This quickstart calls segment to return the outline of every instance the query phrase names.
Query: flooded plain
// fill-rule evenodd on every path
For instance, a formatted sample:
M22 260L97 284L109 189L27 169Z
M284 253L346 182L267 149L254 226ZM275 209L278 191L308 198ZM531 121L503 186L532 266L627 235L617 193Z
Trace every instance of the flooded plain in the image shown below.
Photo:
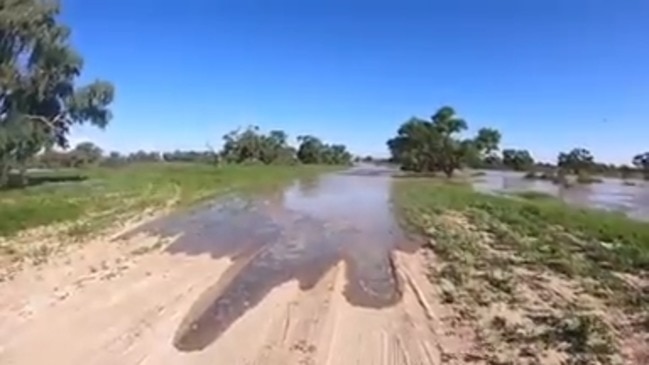
M369 166L300 181L277 190L223 198L149 222L117 238L100 237L33 270L21 271L11 281L0 282L0 344L0 364L59 364L256 364L273 365L296 364L361 364L396 365L442 363L448 349L461 359L476 347L461 327L456 327L455 314L446 312L437 282L430 280L431 261L421 252L413 253L417 243L400 231L391 211L390 200L394 170ZM638 213L647 205L645 189L606 182L569 191L541 182L521 180L520 175L490 172L474 181L478 190L494 193L534 190L555 194L572 203ZM156 234L171 238L162 245Z
M547 181L525 179L523 173L504 171L484 171L485 175L474 177L472 182L475 189L479 191L491 193L507 193L529 191L535 191L549 194L559 198L571 205L622 212L635 219L649 220L649 186L646 182L638 180L626 181L613 178L605 178L599 183L575 185L570 187L566 187Z
M197 207L188 212L180 212L142 226L127 235L143 232L164 236L179 236L168 248L168 252L195 255L208 253L215 258L229 257L232 262L226 272L198 298L175 335L174 344L181 351L193 351L203 349L221 335L236 320L261 301L274 288L291 280L297 280L302 290L311 289L325 273L342 260L346 263L347 283L343 294L349 303L359 306L377 308L393 305L400 300L401 292L392 258L393 249L409 250L413 248L399 228L390 209L391 170L377 167L361 167L309 180L301 180L286 188L264 196L253 198L231 197Z
M342 261L346 268L346 284L343 295L349 304L367 308L381 308L395 305L402 297L401 285L393 261L393 250L410 251L417 246L400 230L391 210L390 199L393 169L373 166L365 166L296 182L285 188L253 196L230 196L194 208L189 211L182 211L141 226L125 236L131 236L140 232L175 238L167 250L171 254L199 255L208 254L216 259L228 258L232 264L195 302L176 331L173 341L175 347L182 351L196 351L204 349L216 340L237 320L258 304L275 288L293 280L297 281L301 290L312 289L325 274ZM475 190L491 193L505 193L525 191L538 191L556 196L573 205L620 211L636 218L649 218L649 189L639 181L637 186L624 185L620 180L608 179L601 183L564 188L545 181L526 180L520 173L487 171L484 175L472 179Z

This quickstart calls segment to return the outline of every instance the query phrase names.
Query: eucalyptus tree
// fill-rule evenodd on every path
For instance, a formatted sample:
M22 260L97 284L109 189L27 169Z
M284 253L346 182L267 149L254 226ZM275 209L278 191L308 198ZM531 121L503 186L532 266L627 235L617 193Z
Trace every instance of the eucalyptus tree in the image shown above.
M348 151L346 146L342 144L327 144L317 137L309 135L302 135L297 138L299 145L297 151L297 157L300 162L307 164L321 164L342 165L351 164L353 159L352 154Z
M590 171L594 165L594 158L590 151L584 148L575 148L566 153L562 152L558 155L557 162L558 167L564 171L571 172L577 175L581 175Z
M297 140L299 144L297 151L297 157L300 162L307 164L313 164L322 163L322 154L324 147L324 143L318 138L314 136L308 135L302 135L297 137Z
M528 150L510 149L504 149L502 152L503 157L502 159L504 165L516 171L522 171L527 170L534 165L534 160Z
M261 137L259 131L259 127L255 126L250 126L242 131L238 129L230 132L223 136L224 142L221 152L221 155L225 161L232 163L240 163L245 161L249 162L254 161L261 161Z
M392 156L390 159L401 164L402 169L419 172L432 172L441 171L449 177L458 169L468 162L475 161L498 149L498 145L501 137L498 131L488 128L481 129L476 137L471 139L461 139L458 135L468 128L467 123L464 119L458 117L454 109L448 106L443 106L432 116L430 121L414 117L402 124L397 131L397 135L386 143Z
M420 172L427 171L435 171L436 157L434 153L437 146L434 145L440 141L430 121L412 117L398 128L396 136L386 142L391 154L391 160L400 164L403 170Z
M87 165L94 164L100 161L102 157L103 152L101 148L91 142L81 142L70 152L75 158L78 162L79 165Z
M292 147L288 145L288 136L284 131L278 130L272 130L267 134L261 133L259 126L250 126L243 130L238 129L230 132L223 137L224 143L220 155L226 162L235 163L245 163L257 162L266 164L281 163L293 163L295 160L295 151Z
M497 130L492 128L481 128L478 132L474 140L477 150L480 151L486 155L485 157L490 156L494 152L498 150L500 142L502 137L501 133Z
M67 148L70 129L75 124L89 123L103 129L109 122L111 114L108 108L114 97L114 88L111 83L99 80L86 85L78 85L77 80L83 69L83 60L70 44L70 29L59 22L60 6L57 1L39 0L3 0L0 4L0 185L6 183L10 169L16 167L23 171L26 161L45 148L55 146Z

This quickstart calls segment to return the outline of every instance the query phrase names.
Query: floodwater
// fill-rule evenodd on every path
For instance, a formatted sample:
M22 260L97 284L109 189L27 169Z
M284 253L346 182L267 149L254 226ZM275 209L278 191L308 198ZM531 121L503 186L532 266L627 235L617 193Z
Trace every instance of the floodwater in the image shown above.
M238 318L262 300L274 287L291 280L298 280L301 289L306 290L314 286L327 271L342 260L346 263L347 281L345 296L351 304L369 307L382 307L392 305L401 299L400 284L394 270L391 253L394 249L409 250L415 245L408 241L393 218L390 206L391 169L367 166L308 180L300 180L282 190L257 198L233 197L218 200L186 212L179 212L142 226L128 236L142 231L165 236L180 236L167 248L170 253L198 254L209 253L215 258L229 257L233 262L226 272L196 302L177 331L173 344L181 351L192 351L203 349L222 334Z
M522 173L502 171L484 171L485 175L472 178L475 190L492 193L504 193L528 191L536 191L546 193L559 198L569 204L582 207L610 210L624 213L635 219L649 220L649 185L645 182L638 180L634 180L632 185L627 185L621 179L606 178L600 183L577 185L569 187L560 186L548 181L524 179Z

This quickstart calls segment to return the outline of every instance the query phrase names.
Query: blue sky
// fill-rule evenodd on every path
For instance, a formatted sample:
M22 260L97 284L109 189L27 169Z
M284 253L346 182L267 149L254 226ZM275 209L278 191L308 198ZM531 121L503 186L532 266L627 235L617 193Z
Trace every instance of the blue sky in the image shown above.
M385 141L394 134L399 124L413 115L427 117L443 104L451 105L468 121L471 132L486 125L500 129L503 134L502 146L527 148L540 160L554 160L558 151L580 146L588 148L601 160L627 163L634 153L649 150L649 0L455 0L401 1L231 0L63 0L63 21L73 28L73 42L87 61L83 79L105 78L115 83L118 94L113 107L114 119L104 132L84 127L76 130L72 141L91 140L110 150L131 151L139 149L204 149L207 142L218 148L224 132L253 123L265 129L283 129L291 135L314 134L329 142L343 142L357 154L387 155Z

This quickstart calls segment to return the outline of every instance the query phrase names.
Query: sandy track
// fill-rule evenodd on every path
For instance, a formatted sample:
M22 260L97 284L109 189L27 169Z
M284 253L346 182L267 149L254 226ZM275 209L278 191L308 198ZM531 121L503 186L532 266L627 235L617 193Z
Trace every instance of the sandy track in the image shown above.
M182 352L173 346L174 335L197 297L214 283L230 264L228 259L214 260L207 255L199 256L173 255L159 251L139 255L132 252L136 247L151 247L156 241L141 237L126 242L98 242L90 244L78 251L37 268L26 269L12 280L0 283L0 363L7 364L322 364L334 365L355 364L440 364L439 342L433 330L435 322L424 294L432 290L419 265L419 256L397 253L395 258L400 277L404 284L403 300L395 306L381 309L354 307L343 296L345 285L345 264L333 267L310 291L301 291L296 281L289 282L273 289L262 302L236 321L222 336L202 351Z

